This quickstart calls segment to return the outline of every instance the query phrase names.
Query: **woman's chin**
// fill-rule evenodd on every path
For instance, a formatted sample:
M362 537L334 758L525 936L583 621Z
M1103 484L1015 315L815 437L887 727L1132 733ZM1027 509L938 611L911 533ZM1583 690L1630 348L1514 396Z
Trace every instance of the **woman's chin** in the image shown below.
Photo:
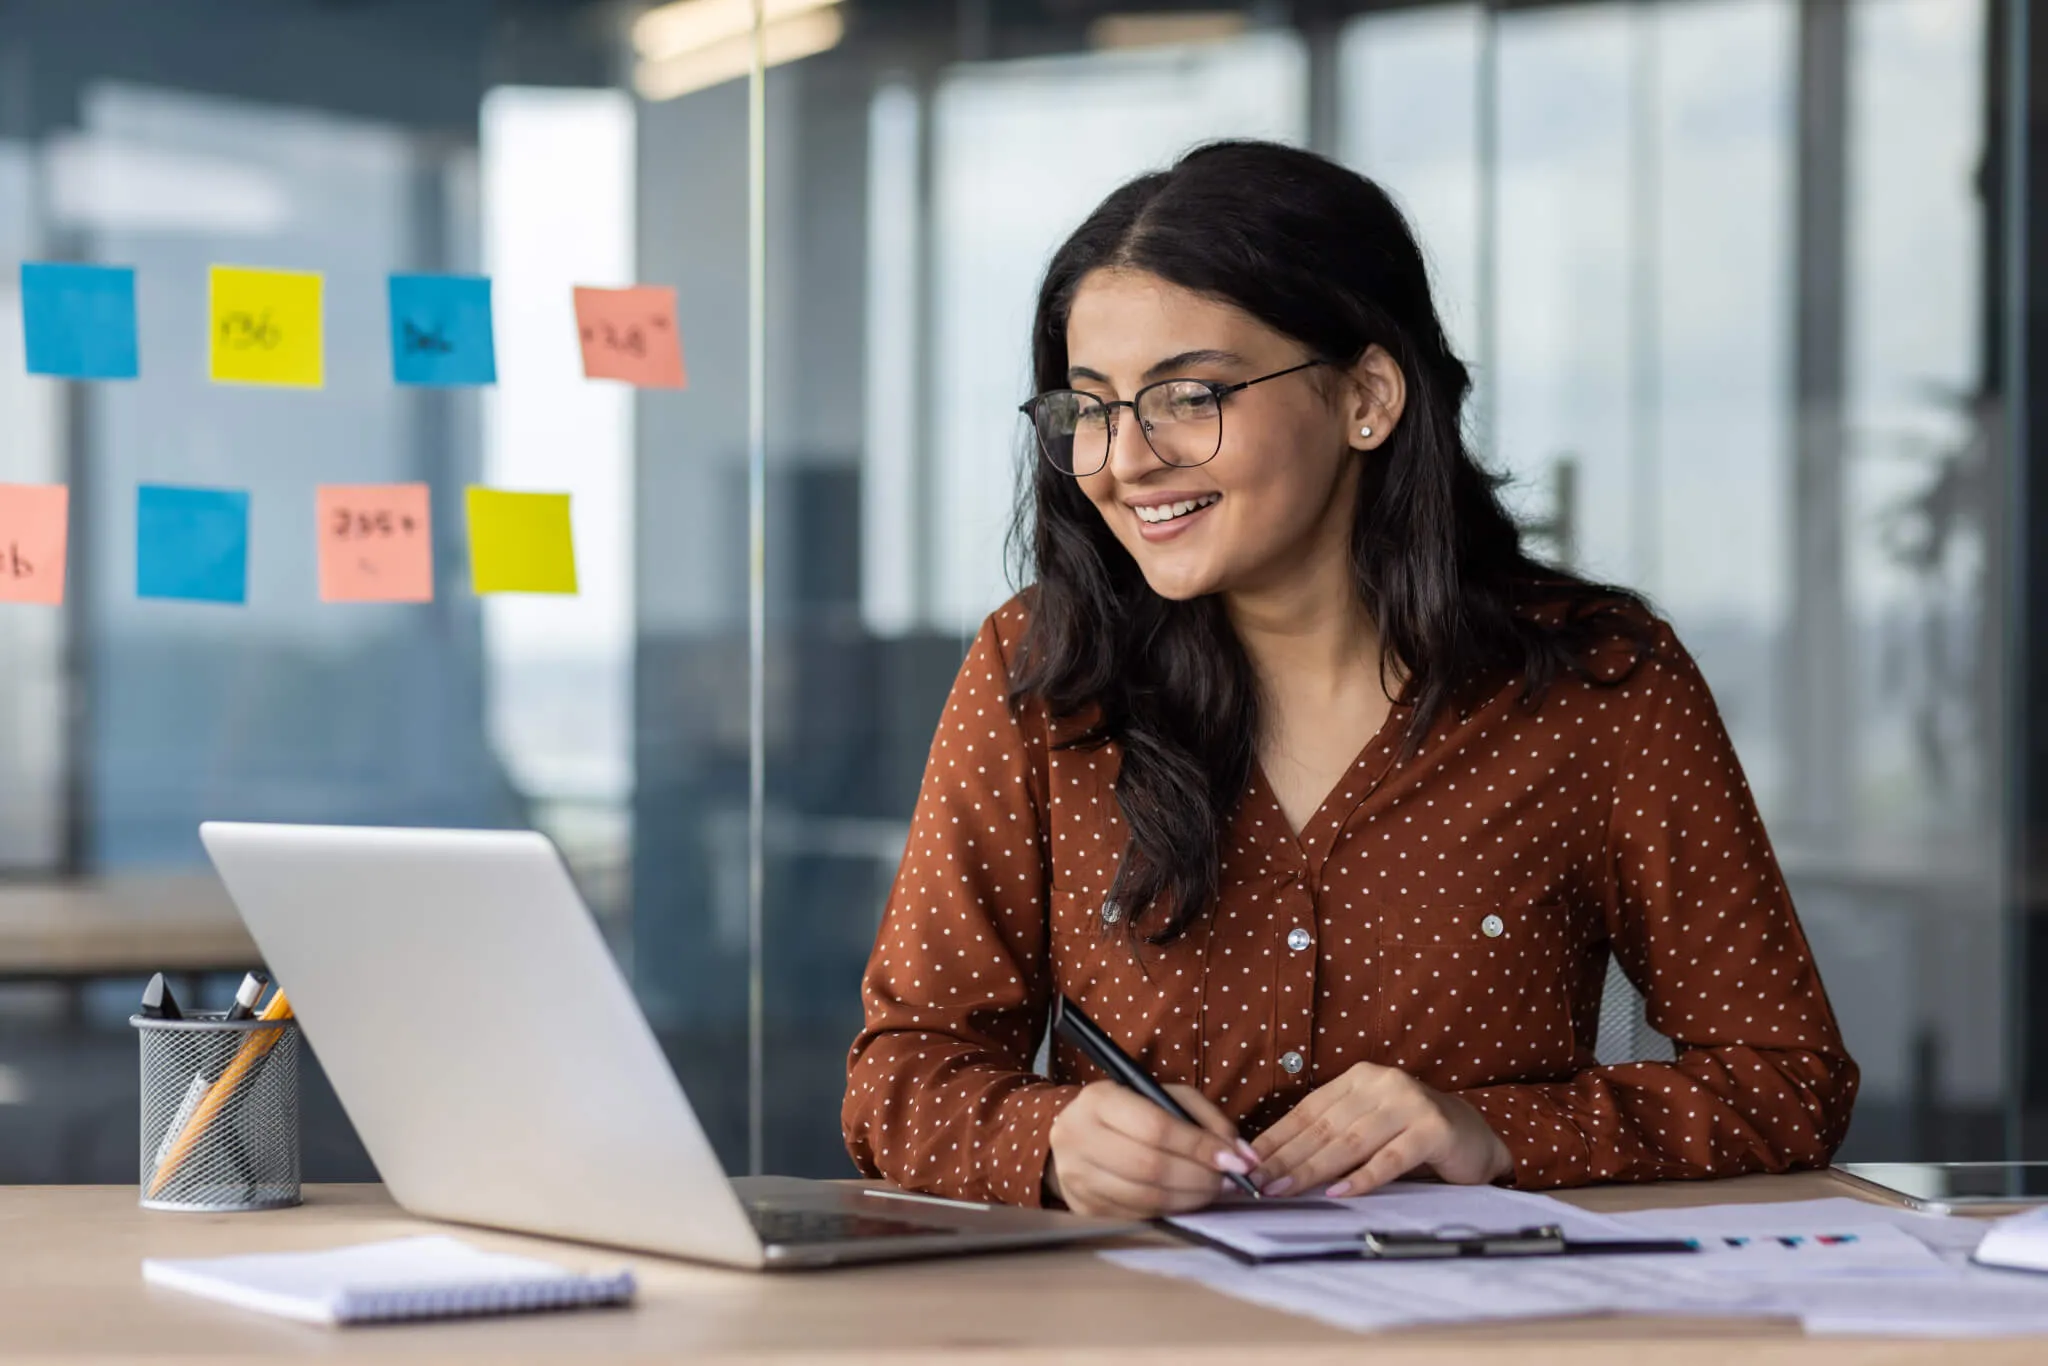
M1186 601L1216 592L1220 586L1220 575L1205 567L1147 563L1141 560L1140 566L1149 587L1161 597L1171 601Z

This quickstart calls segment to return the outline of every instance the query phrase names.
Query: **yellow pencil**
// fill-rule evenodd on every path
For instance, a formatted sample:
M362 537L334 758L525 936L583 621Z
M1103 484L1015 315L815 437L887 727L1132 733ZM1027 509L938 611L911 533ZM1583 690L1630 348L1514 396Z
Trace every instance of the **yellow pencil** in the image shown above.
M194 1110L169 1152L152 1177L148 1192L150 1198L157 1196L191 1152L211 1122L249 1072L275 1045L284 1033L283 1029L251 1031L227 1067ZM291 1018L291 1010L284 992L279 988L257 1017L264 1022Z

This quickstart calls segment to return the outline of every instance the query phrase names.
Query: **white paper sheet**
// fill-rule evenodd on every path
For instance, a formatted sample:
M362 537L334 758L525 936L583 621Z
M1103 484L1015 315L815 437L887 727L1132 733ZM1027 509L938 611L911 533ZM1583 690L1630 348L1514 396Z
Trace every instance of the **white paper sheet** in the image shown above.
M1631 1228L1637 1236L1689 1236L1694 1232L1789 1232L1882 1223L1901 1229L1939 1253L1970 1254L1991 1222L1985 1219L1935 1215L1844 1197L1805 1201L1717 1205L1640 1210L1608 1216L1616 1223Z
M2048 1335L2048 1278L2036 1273L1962 1269L1955 1281L1935 1286L1913 1286L1908 1294L1897 1283L1837 1282L1800 1287L1798 1311L1808 1334L1894 1335L1924 1337L1962 1337Z
M1577 1238L1679 1236L1714 1240L1715 1250L1691 1255L1460 1260L1456 1263L1308 1262L1249 1267L1210 1249L1145 1249L1104 1253L1120 1266L1194 1281L1221 1292L1358 1331L1499 1319L1614 1313L1781 1316L1802 1319L1810 1332L1974 1336L2048 1332L2048 1277L1970 1267L1965 1258L1983 1232L1983 1222L1921 1214L1848 1199L1664 1209L1609 1216L1584 1213L1551 1198L1509 1191L1403 1183L1371 1196L1337 1202L1278 1202L1251 1210L1219 1210L1195 1217L1205 1229L1241 1220L1237 1237L1287 1235L1290 1222L1312 1230L1432 1228L1456 1222L1490 1229L1556 1221Z
M1220 1252L1194 1248L1115 1250L1100 1255L1127 1268L1193 1281L1221 1293L1357 1331L1489 1320L1641 1312L1752 1316L1779 1312L1766 1286L1697 1280L1673 1268L1679 1256L1474 1259L1428 1264L1357 1261L1279 1263L1252 1268Z

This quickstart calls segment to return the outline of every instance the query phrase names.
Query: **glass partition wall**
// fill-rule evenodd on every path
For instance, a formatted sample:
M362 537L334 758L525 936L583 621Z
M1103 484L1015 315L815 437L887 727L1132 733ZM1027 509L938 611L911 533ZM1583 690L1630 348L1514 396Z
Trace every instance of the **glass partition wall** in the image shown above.
M0 606L0 960L52 903L89 920L112 889L166 906L206 898L194 825L204 817L538 827L558 839L730 1168L846 1175L837 1117L862 968L902 847L934 722L975 626L1018 585L1004 546L1027 449L1017 423L1034 286L1053 247L1111 187L1212 137L1263 137L1313 147L1385 183L1422 235L1452 335L1478 377L1469 429L1547 554L1650 594L1700 658L1743 756L1866 1083L1848 1149L1859 1157L1992 1157L2021 1145L2022 1026L2044 1009L2015 967L2014 661L2028 640L2009 565L2026 533L2005 372L2020 280L2006 117L2033 97L2025 60L2006 72L2009 0L1672 0L1171 10L1043 3L618 4L428 0L401 8L100 1L0 7L0 482L71 487L71 589L62 609ZM58 971L26 949L0 973L0 1180L125 1179L132 1171L134 952ZM201 346L209 264L322 271L329 365L317 392L210 385ZM318 483L426 482L437 566L430 604L320 604L310 535ZM136 268L141 376L78 383L25 374L16 261L93 261ZM232 486L251 494L249 589L241 608L136 598L138 484ZM497 382L452 390L392 382L385 281L407 271L491 278ZM466 486L570 493L579 584L573 598L472 592ZM637 389L582 376L571 286L672 286L688 387ZM338 1110L316 1083L308 1175L368 1175ZM193 971L193 989L218 995L233 975Z
M1866 1083L1847 1151L1860 1156L1995 1156L2013 1097L2003 1022L2027 1005L2008 991L2001 681L1996 321L2007 304L1987 263L1999 212L1984 172L2000 117L1994 13L1976 0L1691 0L1687 3L1364 7L1335 21L1276 22L1265 11L1091 15L1084 21L967 5L924 34L861 10L843 47L771 74L793 106L769 126L772 168L801 209L770 215L770 477L794 504L769 516L770 696L765 968L768 975L766 1150L772 1167L842 1170L833 1105L859 1007L854 987L901 840L930 728L967 637L1016 584L1000 551L1026 449L1010 414L1029 387L1026 340L1034 283L1058 240L1114 184L1210 137L1264 136L1312 146L1386 183L1422 234L1455 339L1478 376L1469 427L1540 546L1569 565L1648 592L1703 662L1748 769Z

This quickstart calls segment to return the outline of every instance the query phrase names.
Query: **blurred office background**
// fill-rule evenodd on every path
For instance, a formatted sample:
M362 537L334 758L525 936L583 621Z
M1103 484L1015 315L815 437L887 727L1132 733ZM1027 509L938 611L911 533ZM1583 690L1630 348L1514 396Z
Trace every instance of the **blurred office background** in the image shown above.
M1241 10L1127 0L767 0L764 728L750 721L748 6L721 0L661 6L557 0L0 0L0 480L74 487L73 593L63 611L0 606L0 1181L133 1179L136 1077L127 1014L150 967L216 1000L253 956L206 869L193 827L204 817L540 827L559 839L730 1167L844 1175L837 1114L858 986L944 693L976 623L1009 592L1002 546L1015 477L1031 291L1050 249L1111 186L1207 138L1245 134L1310 145L1386 183L1420 228L1454 337L1479 377L1470 430L1551 554L1652 594L1700 657L1740 747L1866 1083L1848 1148L1858 1158L2048 1156L2048 959L2030 928L2029 851L2048 786L2047 629L2032 626L2048 524L2025 368L2048 348L2026 251L2048 179L2028 133L2045 109L2023 0L1607 0L1563 5L1261 0ZM317 605L308 528L315 482L430 480L442 553L430 607ZM205 266L220 261L327 273L329 383L318 393L210 387L200 346ZM135 265L145 368L135 383L72 385L24 375L14 263L31 258ZM250 604L238 610L134 599L132 488L149 479L245 486L255 495ZM500 384L484 391L401 390L390 382L382 281L398 270L488 272L496 284ZM457 499L474 482L574 492L581 597L480 602L468 593ZM581 380L568 317L570 284L677 285L690 389L636 392ZM310 1092L309 1177L371 1174L317 1073ZM750 746L765 751L765 799L750 804Z

